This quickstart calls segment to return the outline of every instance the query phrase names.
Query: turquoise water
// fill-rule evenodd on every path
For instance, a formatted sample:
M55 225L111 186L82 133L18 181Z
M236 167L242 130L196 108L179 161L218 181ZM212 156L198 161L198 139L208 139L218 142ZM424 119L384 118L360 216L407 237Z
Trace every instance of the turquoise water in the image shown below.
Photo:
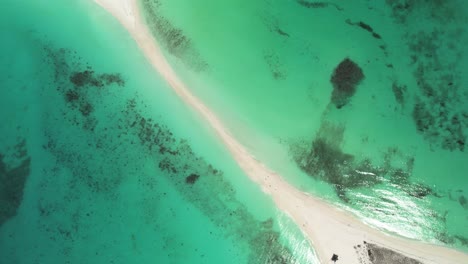
M197 96L218 114L233 134L259 158L299 188L318 195L354 212L374 227L403 236L468 250L468 156L466 146L468 123L468 75L466 71L468 55L465 51L467 44L468 9L464 1L383 0L377 1L323 1L291 0L235 1L141 0L140 4L146 15L147 23L179 74Z
M242 172L210 130L172 91L146 61L129 35L112 17L91 1L7 1L2 2L0 29L2 38L0 53L0 107L0 263L317 263L313 250L295 225L273 205L272 201Z

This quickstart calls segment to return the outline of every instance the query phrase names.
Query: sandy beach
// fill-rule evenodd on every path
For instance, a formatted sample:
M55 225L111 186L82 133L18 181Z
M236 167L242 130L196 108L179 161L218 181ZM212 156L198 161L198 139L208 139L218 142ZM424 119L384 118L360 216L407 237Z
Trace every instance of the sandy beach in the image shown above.
M269 169L256 159L234 138L230 134L213 112L204 105L199 99L192 95L187 87L178 77L164 57L157 43L148 30L139 12L136 0L94 0L101 6L113 15L128 30L152 65L173 89L180 98L202 116L205 121L209 124L229 150L235 160L239 165L253 181L260 185L263 191L271 196L278 208L287 213L308 237L322 263L332 263L331 257L335 254L339 257L337 263L361 264L366 263L387 263L385 262L370 262L367 251L362 249L368 244L388 249L424 263L468 263L468 255L450 248L424 243L386 234L365 224L356 217L350 213L339 209L320 199L300 191L284 181L282 177Z

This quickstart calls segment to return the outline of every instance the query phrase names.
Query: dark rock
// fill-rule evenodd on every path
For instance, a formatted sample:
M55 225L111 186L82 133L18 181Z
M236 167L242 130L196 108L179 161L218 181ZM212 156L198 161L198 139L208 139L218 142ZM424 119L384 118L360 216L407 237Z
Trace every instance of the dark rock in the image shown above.
M333 254L331 260L335 262L338 261L338 255L334 254Z
M70 81L75 85L78 87L81 87L88 84L93 78L94 71L85 70L87 71L73 73L70 77Z
M307 8L325 8L329 6L329 3L325 2L311 2L303 0L299 0L296 2L303 6Z
M334 3L330 2L312 1L300 0L295 1L300 5L306 8L313 9L321 9L331 7L335 7L338 11L342 11L343 9L343 8Z
M282 30L279 28L277 28L276 31L279 35L286 37L287 37L291 36L286 32Z

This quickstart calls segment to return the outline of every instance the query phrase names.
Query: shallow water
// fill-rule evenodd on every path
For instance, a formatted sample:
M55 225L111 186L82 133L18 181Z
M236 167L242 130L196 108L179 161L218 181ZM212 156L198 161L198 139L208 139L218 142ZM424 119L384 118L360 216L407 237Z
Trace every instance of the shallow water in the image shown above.
M235 1L141 0L140 5L146 14L147 22L179 74L198 97L217 113L237 138L261 160L277 171L297 187L325 198L356 213L371 225L403 236L468 250L468 173L466 141L468 130L468 107L467 40L468 10L463 1L382 0L378 1L330 1L322 2L301 0L281 1ZM352 61L341 72L337 66L347 58Z
M0 213L0 263L152 263L316 263L314 252L299 230L239 168L213 133L172 91L146 61L129 35L111 16L91 1L38 1L4 1L0 13L0 33L2 37L0 52L0 67L2 74L0 81Z

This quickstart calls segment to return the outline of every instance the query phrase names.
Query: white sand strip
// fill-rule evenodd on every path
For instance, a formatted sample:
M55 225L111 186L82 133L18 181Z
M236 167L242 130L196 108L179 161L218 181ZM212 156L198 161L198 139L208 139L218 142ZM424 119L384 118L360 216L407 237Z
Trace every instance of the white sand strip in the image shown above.
M290 216L310 240L322 263L332 263L331 258L334 253L340 257L337 263L359 264L358 255L353 247L365 241L383 246L426 263L468 263L468 254L448 248L424 243L389 235L366 225L355 216L348 212L336 208L322 200L300 191L290 185L274 172L270 170L248 153L240 143L230 135L221 122L198 98L194 97L178 77L164 57L157 43L146 26L140 14L136 0L94 0L100 5L118 19L123 26L128 30L152 65L170 85L183 101L189 105L201 115L211 126L229 150L235 160L251 179L262 187L263 191L270 195L278 207Z

